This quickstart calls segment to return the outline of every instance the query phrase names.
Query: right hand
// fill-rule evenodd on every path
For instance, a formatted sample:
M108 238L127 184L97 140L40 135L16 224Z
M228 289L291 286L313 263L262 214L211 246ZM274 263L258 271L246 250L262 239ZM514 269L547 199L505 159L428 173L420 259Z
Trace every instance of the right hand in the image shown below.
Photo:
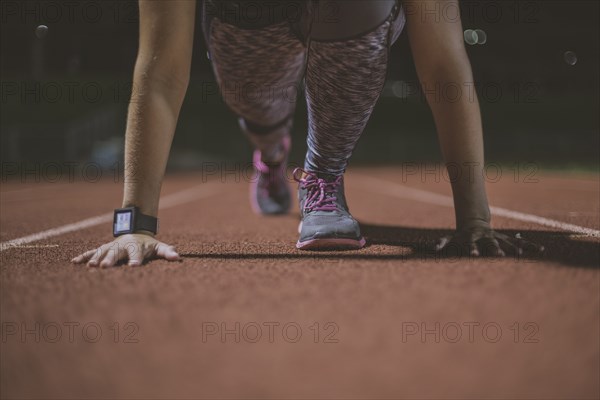
M539 254L544 252L544 246L529 241L524 239L518 234L514 239L502 233L495 231L487 224L482 225L467 227L460 230L451 235L446 236L440 239L435 248L438 253L446 248L450 248L452 243L460 249L464 249L467 251L460 256L468 256L477 257L481 256L494 257L504 257L506 254L505 250L509 251L520 256L526 251L533 251Z
M70 261L77 264L87 263L91 267L101 267L105 268L115 266L120 260L128 260L128 265L133 266L139 266L145 261L157 258L162 258L171 261L177 261L181 259L174 247L161 242L149 235L143 234L128 234L119 237L113 241L79 255Z

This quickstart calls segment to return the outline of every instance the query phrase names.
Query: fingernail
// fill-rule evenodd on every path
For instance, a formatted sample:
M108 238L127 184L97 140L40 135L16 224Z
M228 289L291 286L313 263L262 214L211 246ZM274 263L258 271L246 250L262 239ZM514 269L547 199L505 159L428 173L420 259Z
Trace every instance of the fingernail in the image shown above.
M90 260L88 264L92 266L96 266L98 264L97 261L93 260Z

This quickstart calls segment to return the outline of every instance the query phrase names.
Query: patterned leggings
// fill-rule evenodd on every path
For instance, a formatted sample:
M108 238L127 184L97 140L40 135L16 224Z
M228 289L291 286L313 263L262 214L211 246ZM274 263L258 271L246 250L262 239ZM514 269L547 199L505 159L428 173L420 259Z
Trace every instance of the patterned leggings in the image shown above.
M395 19L390 18L372 31L351 39L330 41L302 40L290 22L285 21L258 29L243 29L214 18L210 22L206 37L213 66L225 102L240 118L240 125L249 138L260 151L265 162L276 161L280 155L282 138L290 133L298 94L301 90L301 81L304 76L305 95L308 107L308 149L305 161L305 169L312 172L339 175L343 174L357 142L369 119L385 82L390 47L400 34L405 24L404 14L400 11Z

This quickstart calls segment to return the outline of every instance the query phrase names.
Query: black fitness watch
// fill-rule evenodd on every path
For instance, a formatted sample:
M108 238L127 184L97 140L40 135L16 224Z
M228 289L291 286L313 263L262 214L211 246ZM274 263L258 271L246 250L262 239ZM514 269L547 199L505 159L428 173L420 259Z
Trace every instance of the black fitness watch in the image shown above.
M114 210L113 229L113 236L115 237L140 231L148 231L156 234L158 230L158 219L154 217L142 214L137 207L128 207Z

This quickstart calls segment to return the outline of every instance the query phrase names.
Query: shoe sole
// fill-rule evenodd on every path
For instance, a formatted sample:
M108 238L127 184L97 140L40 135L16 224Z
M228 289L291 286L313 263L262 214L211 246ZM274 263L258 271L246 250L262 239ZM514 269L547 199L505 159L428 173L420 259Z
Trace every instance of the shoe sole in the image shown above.
M298 241L296 247L301 250L323 250L330 249L334 250L345 249L359 249L365 246L366 242L363 236L359 239L339 238L323 238L307 240L302 242Z

